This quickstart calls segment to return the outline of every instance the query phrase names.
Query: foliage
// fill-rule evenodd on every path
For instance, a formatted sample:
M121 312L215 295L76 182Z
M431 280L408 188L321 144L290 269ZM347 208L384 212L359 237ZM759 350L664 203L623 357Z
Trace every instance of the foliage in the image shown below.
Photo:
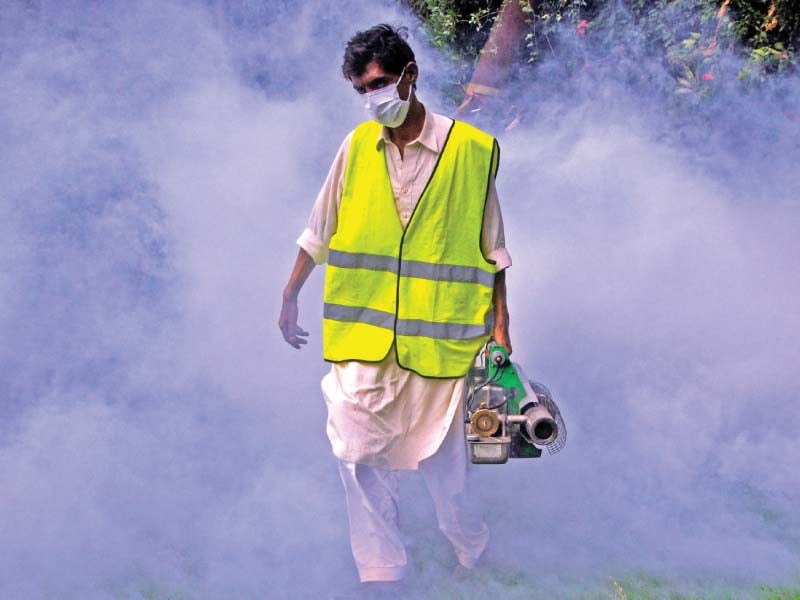
M732 11L736 16L734 28L739 38L747 45L752 48L779 47L796 49L800 40L800 7L795 0L731 0L730 6Z
M673 74L677 93L692 96L707 94L716 76L714 71L722 49L741 55L744 63L738 72L739 79L746 82L760 82L769 74L795 68L800 37L800 3L792 0L511 0L519 2L527 16L528 30L521 43L522 62L532 66L546 57L557 56L573 71L585 65L582 50L575 42L593 39L606 53L603 60L613 60L626 51L635 50L663 60ZM465 62L472 64L477 58L493 21L502 5L502 0L407 0L426 23L434 45L450 49ZM638 39L630 39L632 30L640 33Z
M477 55L488 37L489 31L504 0L407 0L407 4L425 21L433 45L441 48L452 49L463 56L474 59Z

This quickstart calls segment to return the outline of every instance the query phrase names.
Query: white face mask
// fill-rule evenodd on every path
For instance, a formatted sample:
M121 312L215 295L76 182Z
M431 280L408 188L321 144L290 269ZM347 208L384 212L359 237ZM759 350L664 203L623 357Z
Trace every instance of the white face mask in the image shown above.
M413 85L409 90L409 95L407 100L402 100L399 95L398 86L403 77L406 68L404 68L397 83L393 85L390 84L372 92L365 94L365 107L373 119L387 127L391 128L395 128L401 125L405 120L408 113L413 92Z

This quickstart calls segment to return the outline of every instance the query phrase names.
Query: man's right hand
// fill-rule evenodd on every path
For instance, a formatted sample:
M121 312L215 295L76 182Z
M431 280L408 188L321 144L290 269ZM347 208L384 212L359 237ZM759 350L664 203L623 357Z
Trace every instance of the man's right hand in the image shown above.
M302 345L307 343L305 337L310 334L297 325L298 312L297 297L284 297L279 322L279 326L285 341L295 348L300 349Z
M283 300L279 322L279 327L286 342L297 349L308 342L305 338L309 334L297 325L298 311L298 294L308 276L313 269L315 264L313 259L304 249L300 248L293 270L283 294Z

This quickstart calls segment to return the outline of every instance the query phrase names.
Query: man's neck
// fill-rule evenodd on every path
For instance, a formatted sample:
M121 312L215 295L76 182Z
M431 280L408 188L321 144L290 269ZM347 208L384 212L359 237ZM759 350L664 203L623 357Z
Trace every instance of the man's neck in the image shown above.
M393 129L389 129L389 136L391 140L397 147L402 157L405 145L419 137L425 122L425 108L417 99L414 94L406 120L398 127Z

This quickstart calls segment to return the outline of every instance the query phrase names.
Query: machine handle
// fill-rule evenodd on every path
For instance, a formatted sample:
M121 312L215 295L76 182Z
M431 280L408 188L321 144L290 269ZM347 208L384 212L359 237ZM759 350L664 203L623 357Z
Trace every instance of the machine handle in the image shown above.
M509 356L503 346L499 344L493 344L489 349L489 357L490 361L494 366L498 368L503 366L509 362Z

